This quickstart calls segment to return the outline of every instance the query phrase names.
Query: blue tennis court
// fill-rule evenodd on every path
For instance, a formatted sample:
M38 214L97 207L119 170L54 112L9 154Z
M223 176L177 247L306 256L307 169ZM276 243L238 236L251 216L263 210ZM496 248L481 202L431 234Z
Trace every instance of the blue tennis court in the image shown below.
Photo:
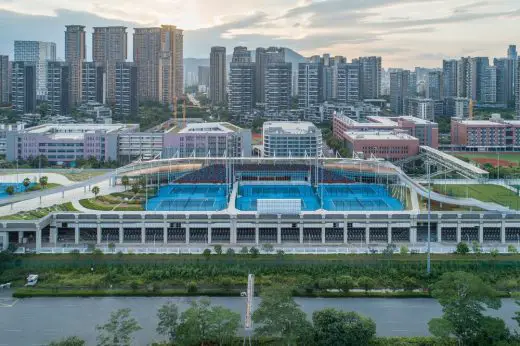
M237 198L236 205L237 209L245 211L257 211L257 199L300 199L302 204L301 209L306 211L310 211L319 209L320 205L318 198L313 189L312 186L303 184L299 185L249 185L245 184L240 186Z
M216 211L225 209L227 206L226 190L224 185L208 184L172 184L160 188L157 196L149 199L147 205L147 211Z
M398 211L403 210L403 206L401 202L391 196L385 186L372 184L352 184L348 185L340 184L324 184L319 187L318 192L323 198L323 209L331 211Z

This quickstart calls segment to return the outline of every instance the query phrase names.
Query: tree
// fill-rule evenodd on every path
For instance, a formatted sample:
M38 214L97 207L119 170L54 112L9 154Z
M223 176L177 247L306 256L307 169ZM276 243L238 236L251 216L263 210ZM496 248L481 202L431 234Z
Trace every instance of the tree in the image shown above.
M333 279L329 278L320 278L318 282L318 287L323 290L324 289L331 289L335 287L335 284Z
M211 302L208 298L204 298L199 301L193 300L189 308L181 314L180 322L177 331L177 343L180 345L199 345L211 342L220 345L229 344L231 340L235 337L240 326L240 314L234 312L220 306L211 306Z
M39 183L42 188L45 189L45 188L48 184L48 177L46 176L41 176L39 180Z
M228 248L226 252L226 255L231 257L232 256L236 255L235 254L235 250L232 248Z
M248 248L244 246L244 247L241 248L240 253L240 254L245 255L247 255L249 252Z
M355 312L345 312L330 308L315 311L312 318L314 326L314 339L315 345L332 346L359 346L368 345L370 341L376 334L376 324L372 319L364 317Z
M114 252L114 251L116 247L115 243L112 242L108 244L108 248L112 251L110 252Z
M76 336L71 336L73 337L68 337L60 340L58 341L51 342L48 346L82 346L87 345L85 341Z
M502 305L497 291L482 281L479 277L467 272L452 272L443 274L440 280L433 285L432 296L437 299L442 307L443 313L442 317L433 319L428 323L430 332L435 336L442 337L455 337L461 345L491 345L500 340L506 340L509 336L509 332L505 326L504 322L499 319L482 315L486 308L497 310Z
M409 252L409 250L407 246L403 245L400 248L400 254L403 255L407 255Z
M178 327L179 321L179 314L177 305L171 302L168 302L159 308L157 315L159 321L156 330L158 334L162 335L167 336L170 343L174 342L176 338L176 331Z
M10 185L6 187L5 192L10 196L14 195L15 191L15 187L12 185Z
M208 260L211 255L211 250L209 249L205 249L202 254L203 254L204 257Z
M23 181L23 186L25 187L25 191L27 191L28 188L31 183L31 182L30 178L25 178Z
M481 246L480 245L477 241L473 241L472 244L472 250L474 254L479 255L481 254L482 250Z
M251 247L249 251L249 253L252 255L250 256L254 258L258 257L259 253L259 250L255 247Z
M135 195L140 191L140 187L139 183L134 182L131 187L131 190L134 194Z
M345 275L343 276L341 276L336 279L336 282L339 288L340 288L346 293L355 286L355 282L353 278L351 276Z
M508 245L508 253L515 254L518 252L517 248L513 245L509 244L511 245Z
M136 320L130 316L131 309L127 308L123 308L111 313L109 320L106 324L95 326L99 333L97 340L98 346L131 346L133 339L132 334L142 329Z
M97 199L97 196L100 192L100 188L97 186L92 187L92 190L91 190L93 194L94 194L96 199Z
M365 276L361 277L360 277L358 281L358 286L364 289L366 294L367 292L375 287L375 282L372 278Z
M220 245L214 245L214 250L217 255L222 255L223 251L222 246Z
M265 252L270 253L275 250L274 249L274 248L272 244L262 244L262 250Z
M281 339L281 344L290 345L302 344L303 342L311 340L312 326L306 318L306 315L294 301L289 288L284 286L272 286L263 289L261 295L262 299L258 307L253 313L252 318L256 324L255 333L258 336L263 336L276 337Z
M458 242L455 253L457 254L464 255L468 254L470 250L468 245L466 243L462 242L460 242L459 244Z
M130 183L129 177L125 175L121 179L121 184L124 186L125 190L125 192Z

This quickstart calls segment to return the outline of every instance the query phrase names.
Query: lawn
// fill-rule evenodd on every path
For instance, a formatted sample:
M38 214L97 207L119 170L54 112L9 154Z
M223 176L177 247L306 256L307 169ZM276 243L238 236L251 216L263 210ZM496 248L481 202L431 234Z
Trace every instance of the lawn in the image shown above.
M510 153L512 152L505 153L501 153L498 155L494 152L460 152L458 153L453 153L454 156L471 160L481 164L489 163L496 167L499 157L501 166L509 166L509 164L520 165L520 153Z
M75 182L84 181L94 177L99 176L105 174L111 170L95 170L97 171L93 171L74 173L70 172L64 173L59 173L67 178L71 181Z
M445 194L449 196L474 198L486 202L492 202L509 207L516 210L520 210L520 197L513 192L501 186L493 185L451 185L434 185L433 188L435 192Z
M123 197L125 194L113 194L115 195L98 196L100 197L89 199L83 199L78 202L87 209L105 211L143 211L142 202L140 198L137 198L132 200L128 198Z
M39 208L35 210L27 211L20 212L15 214L3 216L0 217L0 220L34 220L39 219L46 216L52 212L61 211L66 211L79 212L74 207L70 201L66 203L45 208Z

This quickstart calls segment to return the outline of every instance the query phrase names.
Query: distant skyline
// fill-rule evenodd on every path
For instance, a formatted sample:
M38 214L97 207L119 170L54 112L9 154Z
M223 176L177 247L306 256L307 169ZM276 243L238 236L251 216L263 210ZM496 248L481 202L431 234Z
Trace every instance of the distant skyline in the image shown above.
M305 56L327 54L346 56L350 60L358 56L382 55L384 67L412 68L416 66L431 67L440 67L443 59L464 56L487 56L491 58L505 56L509 44L520 44L520 3L516 0L323 0L262 0L221 1L207 0L150 0L145 2L134 0L113 0L102 3L95 0L74 1L58 0L49 1L33 0L0 0L0 54L8 54L13 58L13 40L53 41L57 43L57 57L64 58L64 32L66 24L79 24L87 26L87 60L91 60L91 35L93 26L126 25L129 29L129 60L132 60L132 42L133 28L171 24L185 30L184 57L209 58L210 46L225 45L230 52L234 46L243 45L251 49L261 46L283 46L291 48Z

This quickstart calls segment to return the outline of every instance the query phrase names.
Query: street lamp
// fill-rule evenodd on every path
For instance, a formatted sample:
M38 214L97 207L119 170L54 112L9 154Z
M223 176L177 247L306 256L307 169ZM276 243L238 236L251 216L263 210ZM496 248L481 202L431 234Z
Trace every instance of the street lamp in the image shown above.
M430 166L430 162L428 158L427 163L427 167L428 189L428 224L427 222L428 228L428 234L427 255L427 274L430 275L431 271L431 183Z

